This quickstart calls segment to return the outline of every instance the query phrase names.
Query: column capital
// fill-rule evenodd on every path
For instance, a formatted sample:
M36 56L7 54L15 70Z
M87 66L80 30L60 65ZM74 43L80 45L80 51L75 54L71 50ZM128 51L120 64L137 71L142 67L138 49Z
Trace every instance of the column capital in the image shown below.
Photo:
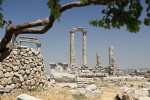
M74 33L74 30L71 30L70 33Z
M84 30L82 32L86 34L88 32Z

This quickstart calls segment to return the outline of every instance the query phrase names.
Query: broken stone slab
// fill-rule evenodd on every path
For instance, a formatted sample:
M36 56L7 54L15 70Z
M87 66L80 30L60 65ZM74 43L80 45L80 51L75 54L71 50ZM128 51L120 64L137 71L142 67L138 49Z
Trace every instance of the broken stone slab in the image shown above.
M86 88L86 95L89 96L95 96L102 95L102 93L103 93L101 89L98 89L96 85L94 84L90 84L92 85L88 85Z
M90 84L92 85L88 85L86 88L86 90L96 90L97 88L98 87L94 84Z
M140 98L138 99L140 100L150 100L150 97L142 97Z
M15 100L43 100L29 95L23 94L20 95L16 97L18 98Z

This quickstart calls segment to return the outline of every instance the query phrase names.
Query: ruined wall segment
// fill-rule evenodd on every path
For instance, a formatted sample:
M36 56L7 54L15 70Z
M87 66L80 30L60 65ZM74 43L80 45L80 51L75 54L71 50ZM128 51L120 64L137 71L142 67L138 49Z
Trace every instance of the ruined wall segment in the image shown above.
M45 77L44 72L45 71L44 67L43 58L39 50L36 50L32 48L25 46L15 46L12 51L10 55L2 62L0 62L0 94L10 93L15 92L21 90L30 90L34 89L38 87L42 87L43 88L45 84L44 81Z

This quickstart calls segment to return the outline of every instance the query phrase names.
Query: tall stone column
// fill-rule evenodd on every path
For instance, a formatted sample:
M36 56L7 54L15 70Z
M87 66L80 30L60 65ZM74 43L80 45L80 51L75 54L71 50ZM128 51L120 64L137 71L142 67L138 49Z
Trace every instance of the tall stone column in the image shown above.
M83 66L87 66L87 53L86 40L86 35L87 31L83 31L83 46L82 50L83 62Z
M112 64L113 56L113 46L110 46L109 49L109 66L113 65Z
M97 57L96 61L97 59L97 65L100 66L100 54L98 53L96 55Z
M70 31L70 66L75 66L76 60L75 48L74 37L74 31Z

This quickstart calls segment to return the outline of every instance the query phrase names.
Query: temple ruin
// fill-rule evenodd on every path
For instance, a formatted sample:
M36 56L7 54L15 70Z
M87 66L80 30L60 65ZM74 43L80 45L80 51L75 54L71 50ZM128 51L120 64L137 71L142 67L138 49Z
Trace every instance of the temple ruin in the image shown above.
M83 27L78 27L80 28L72 28L72 30L70 32L70 67L77 67L76 62L76 58L75 45L74 41L75 41L74 37L74 33L77 32L82 32L83 36L82 49L82 54L83 62L82 67L84 68L88 68L87 61L87 52L86 39L86 35L87 31L85 31Z

